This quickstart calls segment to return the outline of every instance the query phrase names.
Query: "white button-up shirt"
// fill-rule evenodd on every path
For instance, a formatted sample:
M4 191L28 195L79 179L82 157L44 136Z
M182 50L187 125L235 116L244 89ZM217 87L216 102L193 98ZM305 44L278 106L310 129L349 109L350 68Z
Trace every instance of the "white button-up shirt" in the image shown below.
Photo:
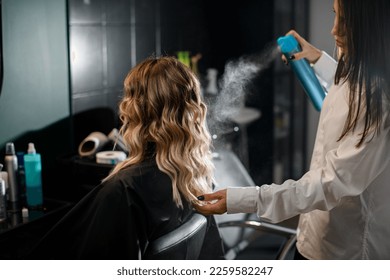
M228 213L242 212L247 213L256 212L261 219L276 223L300 214L297 247L302 255L310 259L390 259L390 124L388 118L388 107L385 111L380 133L371 139L370 134L362 147L356 148L364 123L364 118L360 119L355 130L339 141L337 141L343 129L348 112L348 84L331 85L322 107L311 164L309 171L298 180L288 180L281 184L264 185L257 187L227 188L227 205ZM327 54L323 54L314 67L321 80L329 82L333 78L335 65Z

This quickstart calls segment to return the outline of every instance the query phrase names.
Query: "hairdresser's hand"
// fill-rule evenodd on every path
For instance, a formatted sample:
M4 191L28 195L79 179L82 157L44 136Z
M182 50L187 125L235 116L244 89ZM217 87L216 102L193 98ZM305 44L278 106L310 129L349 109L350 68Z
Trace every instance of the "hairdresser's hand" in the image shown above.
M295 53L290 59L294 60L298 60L304 58L306 58L309 62L310 63L314 63L318 61L322 54L321 50L318 49L309 43L303 38L294 30L290 30L286 35L292 35L296 38L302 49L302 51L298 53ZM286 64L286 61L284 57L283 59Z
M227 191L228 190L224 189L216 192L199 196L198 198L202 203L203 201L202 205L194 203L193 205L196 210L204 215L221 214L225 213L227 211L227 207L226 200Z

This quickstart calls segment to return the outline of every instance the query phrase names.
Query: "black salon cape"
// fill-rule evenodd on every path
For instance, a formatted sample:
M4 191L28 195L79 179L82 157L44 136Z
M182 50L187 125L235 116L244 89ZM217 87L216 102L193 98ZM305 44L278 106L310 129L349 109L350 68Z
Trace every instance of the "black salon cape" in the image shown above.
M148 242L174 229L186 221L193 210L190 204L184 201L184 208L178 208L172 199L172 187L170 178L158 168L153 158L141 164L123 169L114 177L96 187L88 194L51 229L27 257L27 259L139 259L147 246ZM223 259L223 245L214 219L211 215L208 219L208 228L200 255L200 259Z

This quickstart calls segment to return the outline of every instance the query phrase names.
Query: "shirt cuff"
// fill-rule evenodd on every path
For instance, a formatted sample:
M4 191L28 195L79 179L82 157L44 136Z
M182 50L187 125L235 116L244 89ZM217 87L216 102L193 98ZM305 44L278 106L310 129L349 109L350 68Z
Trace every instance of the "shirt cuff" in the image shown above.
M336 70L337 66L337 62L329 55L326 52L322 51L322 55L321 56L316 63L312 65L313 68L315 72L321 81L323 86L328 90L330 90L329 89L333 83Z
M227 214L240 213L253 213L257 212L257 198L259 194L259 187L258 186L254 187L231 187L227 189Z

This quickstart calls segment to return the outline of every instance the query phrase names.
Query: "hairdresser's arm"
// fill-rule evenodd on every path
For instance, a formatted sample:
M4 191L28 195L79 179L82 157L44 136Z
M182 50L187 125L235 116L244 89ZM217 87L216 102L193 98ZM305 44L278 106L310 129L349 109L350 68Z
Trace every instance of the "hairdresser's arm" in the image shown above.
M321 84L326 90L328 92L334 81L334 78L337 66L337 62L330 56L325 52L323 50L322 53L321 57L317 60L315 64L311 64L316 74L319 79Z
M390 135L390 126L382 128L381 134L376 136L368 142L357 148L355 146L361 135L357 132L342 139L338 148L327 152L324 164L310 170L299 180L288 180L280 185L276 184L264 185L260 187L244 187L230 188L211 194L204 195L203 200L211 203L204 206L196 206L197 210L205 215L228 213L255 213L264 220L276 223L300 214L316 210L328 211L332 209L346 197L354 197L360 195L383 171L390 161L390 151L387 146ZM364 126L364 121L359 124Z
M256 187L228 188L226 200L228 213L238 213L242 212L249 213L256 212L258 216L265 220L276 223L302 213L306 213L315 210L329 211L335 207L346 197L355 197L361 194L384 170L389 163L390 153L387 140L390 135L390 126L381 129L380 135L376 135L367 143L358 148L354 147L361 136L357 131L339 141L341 146L326 153L324 164L312 169L297 181L289 180L280 185L273 184ZM359 124L364 126L364 120ZM360 131L360 126L356 130Z

